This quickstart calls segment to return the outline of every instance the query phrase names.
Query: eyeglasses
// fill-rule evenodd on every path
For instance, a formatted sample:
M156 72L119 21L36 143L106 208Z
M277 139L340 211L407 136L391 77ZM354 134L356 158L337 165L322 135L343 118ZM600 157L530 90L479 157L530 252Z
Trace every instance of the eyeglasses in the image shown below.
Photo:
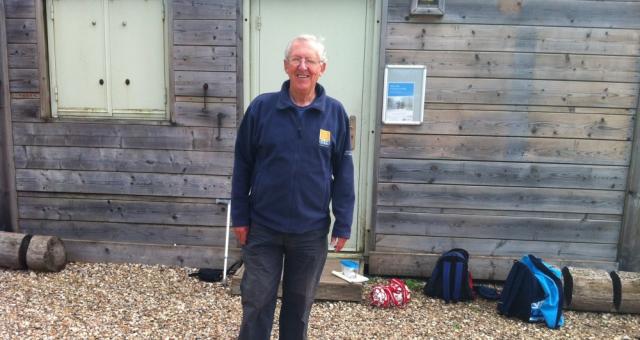
M307 66L314 67L322 63L321 61L312 59L308 59L303 57L295 57L287 59L289 60L287 61L294 66L298 66L302 64L303 60Z

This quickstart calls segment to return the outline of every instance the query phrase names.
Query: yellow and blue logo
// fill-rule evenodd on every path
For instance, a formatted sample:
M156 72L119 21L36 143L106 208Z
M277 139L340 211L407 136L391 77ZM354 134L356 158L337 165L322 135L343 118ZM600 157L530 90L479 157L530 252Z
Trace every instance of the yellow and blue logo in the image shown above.
M330 145L331 137L331 132L327 130L321 129L320 128L319 139L319 144L322 146L328 146Z

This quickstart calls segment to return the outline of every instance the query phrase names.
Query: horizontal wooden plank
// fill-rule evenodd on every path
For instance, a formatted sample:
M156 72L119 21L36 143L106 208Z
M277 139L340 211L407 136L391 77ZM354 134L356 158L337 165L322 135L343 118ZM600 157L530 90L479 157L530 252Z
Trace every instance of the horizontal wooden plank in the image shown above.
M485 239L441 237L390 235L376 234L375 245L375 251L395 252L442 253L453 248L464 248L471 254L479 256L491 256L520 257L526 254L531 254L543 258L556 258L580 260L589 260L615 262L617 253L617 244L562 242L534 241L527 241L504 239Z
M57 193L35 192L28 192L24 191L19 193L19 197L48 198L60 199L63 200L68 199L77 200L75 199L84 200L105 200L118 201L120 200L133 201L173 203L185 203L208 204L217 204L219 199L207 198L174 197L148 196L128 196L108 194L93 194L71 193Z
M379 182L394 182L440 184L479 185L565 188L617 190L624 190L627 179L628 167L618 166L604 166L564 164L546 164L499 162L453 161L393 159L381 158L379 162Z
M532 105L576 106L618 108L635 108L639 88L638 84L628 83L589 82L540 80L510 79L454 78L444 78L432 77L427 79L426 90L427 109L430 103L490 104L497 105L515 105L519 104Z
M30 43L34 44L37 42L36 31L36 19L6 19L6 25L7 43L10 44L26 43Z
M140 243L201 246L224 247L225 239L225 227L180 226L144 224L97 222L71 221L40 220L20 219L20 232L38 235L47 235L56 236L63 239L68 239L92 241ZM230 247L236 247L236 241L233 231L229 231Z
M15 99L11 98L11 104L12 118L14 122L20 121L25 122L41 121L40 114L40 99Z
M40 93L34 93L18 92L14 92L12 93L11 94L11 99L40 99Z
M9 69L9 87L12 92L40 92L39 71L36 69Z
M14 145L70 146L87 147L93 147L176 150L213 151L219 151L230 152L234 150L236 128L220 128L220 139L218 139L218 129L199 127L180 127L137 124L81 123L14 123L13 127L14 137Z
M208 96L203 100L202 94L199 96L175 96L176 102L202 103L205 101L208 103L217 103L236 104L237 98L222 97L218 97Z
M181 201L171 202L168 197L165 201L139 200L129 200L124 195L117 199L83 198L69 198L62 195L50 194L40 197L19 195L18 199L19 219L28 219L99 222L134 223L193 226L220 226L226 224L226 206L211 203L179 202Z
M134 263L167 265L172 266L181 266L195 268L222 268L224 261L224 247L182 246L124 243L100 242L69 240L63 240L67 256L67 260L71 262ZM239 250L231 249L229 253L229 265L240 259L241 255Z
M236 73L232 72L208 72L186 71L174 71L175 79L175 94L185 96L205 96L204 84L208 84L208 88L206 92L206 96L223 97L235 97L237 84Z
M36 13L35 4L35 0L12 0L8 1L5 1L5 14L7 18L35 18Z
M406 50L386 50L386 64L411 64L426 65L429 77L497 78L518 79L573 80L584 81L635 82L640 81L640 58L636 57L605 56L601 55L529 53L466 51L428 51Z
M640 55L640 30L628 29L609 29L566 27L520 26L437 24L389 23L387 27L386 38L386 49L479 51L562 53L591 54L607 55L634 56Z
M427 109L424 114L423 123L419 125L383 125L383 133L436 134L490 135L501 136L544 137L606 139L628 141L633 136L634 116L620 115L586 114L537 112L499 111L468 111Z
M180 126L193 126L218 127L218 122L220 121L222 127L236 127L237 113L237 108L235 104L227 103L206 103L206 105L202 102L175 102L175 116L176 124Z
M628 166L631 152L630 142L622 141L586 140L539 138L472 136L409 135L393 134L382 134L380 146L380 158L397 158L467 160L495 161L536 162L567 163L601 165L615 165Z
M173 53L173 60L174 70L179 71L215 71L236 72L236 62L237 58L235 46L174 46Z
M407 252L389 252L371 251L369 257L369 274L373 275L427 277L430 277L440 254L405 253ZM478 256L471 254L469 261L469 269L475 280L495 280L504 281L507 277L514 260L519 260L522 256L514 257ZM608 261L578 260L555 258L544 258L545 261L559 268L566 266L571 266L587 268L602 269L609 271L618 270L618 262ZM524 251L522 255L526 255Z
M392 206L376 205L376 213L395 213L397 212L418 213L448 214L467 215L499 216L512 217L517 217L551 219L576 219L609 222L613 221L618 222L622 222L622 216L619 214L604 214L586 213L531 211L520 211L476 209L454 208L441 208Z
M9 68L13 68L34 69L38 67L37 58L37 44L7 44L8 62Z
M237 7L238 5L236 0L220 0L208 1L174 0L172 3L174 15L174 19L236 19Z
M378 204L383 205L447 208L487 209L500 210L545 211L585 213L620 214L624 203L624 192L616 191L565 189L502 187L420 184L391 183L380 183L377 190Z
M235 20L174 20L173 29L174 44L179 45L200 45L223 46L236 46L238 42L236 39L236 27L237 25Z
M621 115L635 115L635 108L611 108L595 107L561 106L539 105L499 104L467 103L428 103L428 109L439 110L451 110L474 111L503 111L526 112L538 112L561 113L592 114Z
M524 1L487 0L483 1L453 0L447 0L445 13L443 17L433 16L410 16L410 2L399 0L390 0L388 6L388 21L395 22L435 23L523 25L586 27L615 28L640 28L640 23L637 19L640 15L640 3L627 1L602 1L562 0L564 1L548 0Z
M446 214L426 213L387 212L378 212L376 220L375 234L408 235L442 237L501 239L507 237L512 240L578 242L617 244L620 230L621 222L578 219L543 218L527 217Z
M106 171L160 173L198 175L231 175L233 166L233 152L209 152L165 150L150 150L134 149L66 147L28 146L15 146L14 150L15 168L71 170L83 170Z
M101 194L136 195L196 197L209 198L230 197L231 185L229 176L186 175L168 174L134 173L91 171L48 170L16 169L16 190L23 191Z

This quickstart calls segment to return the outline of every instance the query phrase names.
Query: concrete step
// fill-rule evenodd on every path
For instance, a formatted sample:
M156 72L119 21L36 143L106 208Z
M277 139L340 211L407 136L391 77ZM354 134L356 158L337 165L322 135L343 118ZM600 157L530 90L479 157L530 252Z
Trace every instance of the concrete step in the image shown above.
M359 302L362 300L363 288L363 283L350 283L333 275L330 271L341 271L340 259L336 258L328 258L325 265L315 297L316 300L349 301L354 301ZM231 284L231 293L235 295L240 295L240 284L244 270L244 266L232 277ZM281 298L281 285L277 294Z

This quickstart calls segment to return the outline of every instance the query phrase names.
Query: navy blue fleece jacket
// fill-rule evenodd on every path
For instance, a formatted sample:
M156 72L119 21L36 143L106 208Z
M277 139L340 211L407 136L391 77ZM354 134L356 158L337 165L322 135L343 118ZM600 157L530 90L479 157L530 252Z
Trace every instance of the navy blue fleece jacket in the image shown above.
M355 198L354 189L354 171L350 141L348 117L342 105L336 100L326 95L323 87L316 84L316 99L299 115L289 95L289 81L285 81L280 92L262 94L254 99L246 111L237 135L232 185L232 217L234 226L248 226L256 224L278 231L290 233L300 233L330 226L329 204L331 200L335 219L332 236L349 239Z

